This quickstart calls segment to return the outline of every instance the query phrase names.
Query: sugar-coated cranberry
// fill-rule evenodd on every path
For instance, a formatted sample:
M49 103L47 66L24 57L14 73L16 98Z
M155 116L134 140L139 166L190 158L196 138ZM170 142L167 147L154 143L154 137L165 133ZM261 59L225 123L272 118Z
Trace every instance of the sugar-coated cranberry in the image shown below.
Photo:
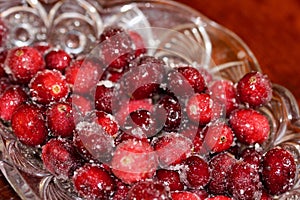
M28 104L23 104L18 107L13 114L11 120L11 125L13 132L20 141L25 144L31 146L35 146L43 144L47 138L48 132L44 118L41 109L34 105Z
M59 49L61 50L53 50L47 53L45 56L46 67L49 69L54 69L58 70L62 72L69 66L72 59L71 59L70 55L63 50Z
M236 97L236 90L232 82L227 80L218 80L214 82L213 82L211 86L209 87L212 99L214 99L218 100L221 104L225 106L226 113L227 117L232 111L238 107L238 103Z
M206 197L207 199L209 195L208 192L204 189L196 189L192 190L188 190L191 192L197 195L200 199L201 200L206 200Z
M194 155L187 158L184 163L183 172L184 176L184 180L186 184L189 188L198 189L200 189L207 185L210 180L210 173L208 163L203 159L198 156Z
M34 43L33 46L33 47L39 51L41 55L45 56L44 55L52 48L52 45L46 42L36 42L38 43Z
M148 181L142 181L137 183L132 187L128 193L127 198L127 200L143 200L141 199L148 200L152 200L156 199L163 200L170 200L169 195L169 193L164 185L160 182L155 182L150 180Z
M240 79L237 85L237 94L240 101L247 104L252 107L262 106L263 105L270 101L272 97L272 86L270 81L267 76L259 72L249 72Z
M252 165L251 166L257 169L258 171L259 169L261 164L262 156L262 151L258 150L256 150L256 149L252 147L249 147L247 148L242 151L240 156L243 160L243 161L248 163Z
M102 63L99 61L86 58L87 59L82 59L76 60L69 65L65 70L65 74L67 83L72 87L73 91L73 93L78 94L88 94L94 90L92 89L95 89L98 82L102 74L103 69L102 68Z
M71 104L62 102L58 102L51 105L50 106L47 111L46 118L47 123L48 127L51 131L54 136L68 137L72 136L75 129L75 124L73 114L73 112Z
M43 163L46 169L51 173L56 176L64 179L68 179L69 177L73 176L74 171L82 164L82 160L72 143L68 140L64 139L50 139L42 148L42 157Z
M226 196L220 195L212 197L205 199L208 200L234 200L231 198Z
M107 134L111 136L116 137L118 133L119 126L117 122L111 114L103 112L104 111L99 111L96 113L97 117L97 121L99 124Z
M203 131L203 145L205 152L215 152L217 153L229 149L233 142L234 136L233 132L229 126L224 122L215 122L215 123L207 125Z
M76 94L74 94L74 93L69 96L66 101L72 105L72 109L73 109L74 116L83 116L89 112L92 111L92 103L90 99L88 97Z
M290 154L287 150L280 148L273 148L266 153L263 158L262 165L263 167L262 172L262 176L264 185L267 190L267 192L273 195L276 195L281 194L291 189L295 183L296 165L294 158L291 153Z
M175 192L171 192L171 196L172 200L202 200L198 195L192 192L188 191L173 191Z
M200 94L196 94L190 97L187 103L186 109L189 119L196 123L203 125L204 125L210 122L212 118L213 114L213 102L209 94L202 93Z
M215 156L209 161L209 165L211 172L211 180L208 185L208 191L212 194L226 194L227 190L228 179L228 175L233 165L236 162L235 157L228 153L220 153Z
M107 171L102 167L97 165L89 164L85 164L85 165L81 167L76 170L72 179L76 192L82 197L87 200L105 199L109 199L109 197L113 195L112 194L115 188L115 183L113 179Z
M123 200L127 198L128 193L130 189L130 187L126 184L121 181L122 180L116 179L115 178L116 187L115 191L113 195L112 200Z
M168 95L164 97L163 98L163 99L159 101L158 106L156 110L157 113L162 113L158 116L160 121L164 121L164 130L169 131L177 131L180 126L182 118L182 112L180 103L177 99L177 98Z
M135 31L130 31L129 29L128 33L134 45L135 55L135 57L137 57L147 52L147 50L145 46L144 40L143 39L139 33Z
M230 172L228 176L228 190L231 195L236 199L246 200L251 199L260 199L262 192L262 184L260 180L260 177L259 172L248 163L244 162L236 162L232 167Z
M28 99L28 97L24 89L19 86L11 86L5 90L1 95L0 93L0 118L5 121L10 121L13 114L16 109Z
M64 76L59 71L55 70L50 70L46 69L37 73L32 79L29 84L30 94L32 100L42 104L48 104L52 102L57 102L66 98L69 93L69 88L66 81Z
M118 145L124 141L133 139L137 140L141 140L145 142L149 142L148 138L143 135L139 135L129 132L129 133L125 130L124 132L121 128L121 131L120 129L117 137L116 137L114 141L115 145Z
M43 70L45 67L45 63L43 58L41 54L34 48L25 46L26 47L17 47L9 50L5 61L5 70L12 78L15 81L22 84L26 84L35 76L37 72Z
M246 144L263 143L268 137L270 133L270 125L267 117L258 111L252 109L242 108L232 112L229 118L229 123L235 134L238 140L239 141Z
M178 171L172 170L162 169L158 169L156 172L156 179L161 182L166 186L168 187L170 191L175 191L179 190L179 191L184 189L184 185L181 180Z
M149 178L153 176L157 167L157 158L155 153L153 149L150 144L144 141L134 139L130 139L124 141L118 145L114 153L112 160L112 170L115 176L119 178L124 182L130 184Z
M166 133L166 134L154 139L152 142L153 147L157 154L160 166L164 168L169 166L171 165L175 165L179 164L191 153L192 147L192 141L188 138L180 134L173 132L175 133Z

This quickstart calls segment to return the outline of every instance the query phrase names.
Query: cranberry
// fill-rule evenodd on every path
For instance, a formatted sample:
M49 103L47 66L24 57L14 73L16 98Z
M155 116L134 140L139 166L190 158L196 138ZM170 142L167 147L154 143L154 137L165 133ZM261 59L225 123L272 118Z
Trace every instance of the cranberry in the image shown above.
M68 67L72 59L71 58L69 54L68 54L63 50L53 50L49 52L45 55L45 57L46 67L49 69L54 69L58 70L62 72L64 72L65 68Z
M50 106L47 111L47 117L46 119L48 127L55 136L68 137L72 137L73 133L75 129L75 124L73 115L72 106L68 103L63 103L58 102L51 105Z
M45 56L44 55L52 48L52 45L46 42L36 42L38 43L34 43L33 46L33 47L39 51L41 55Z
M89 164L85 164L85 165L78 169L76 171L72 179L74 184L75 189L79 195L85 199L89 200L102 199L109 199L109 197L113 195L112 194L115 188L115 183L113 179L110 175L103 167L96 165Z
M115 176L119 178L124 182L130 184L134 183L147 178L151 178L154 174L157 167L157 158L155 153L153 149L149 143L139 140L134 139L130 139L124 141L118 145L112 159L112 170Z
M57 102L65 98L66 98L69 93L69 88L65 79L61 72L54 70L50 70L46 69L46 70L38 72L32 79L29 84L31 98L35 101L42 104L48 104L52 102Z
M98 85L97 85L95 93L95 108L100 111L103 111L107 113L112 113L112 101L114 94L114 84L111 82L105 82L104 84Z
M171 165L176 165L181 163L191 152L192 146L192 142L189 138L185 137L184 136L177 133L165 133L167 134L163 135L152 141L152 144L158 156L160 166L163 167L167 167Z
M87 97L81 95L75 94L73 93L66 101L71 104L73 108L74 116L79 116L83 115L83 116L92 110L92 105L91 100Z
M184 176L184 180L186 184L189 188L198 189L200 189L207 185L210 179L210 174L209 167L206 161L199 157L199 156L194 155L187 158L184 163L183 172Z
M5 90L0 96L0 118L5 121L10 121L13 114L16 109L28 99L28 97L23 88L22 88L18 86L11 86Z
M238 140L239 141L246 144L263 143L268 137L270 133L270 127L268 119L266 116L255 110L242 108L243 109L234 110L236 111L232 112L229 118L229 123L235 134Z
M118 135L115 139L114 141L115 145L118 145L124 141L133 139L136 140L140 140L147 143L148 142L150 141L143 135L138 135L133 133L129 133L125 130L126 131L120 130L119 129L119 133Z
M209 165L211 172L211 180L208 185L208 189L210 193L215 194L226 194L227 190L228 179L228 175L233 165L236 161L234 157L228 153L220 153L215 156L209 161Z
M96 114L97 116L97 120L99 124L108 135L115 137L117 136L119 127L118 124L112 115L108 113L106 113L102 111L98 111Z
M234 200L231 198L226 196L220 195L218 196L216 196L205 199L207 200Z
M174 191L176 192L171 192L171 196L172 200L201 200L197 195L197 194L187 191Z
M248 163L244 162L236 162L232 167L230 172L228 176L228 190L231 195L236 199L246 200L247 199L258 199L261 197L262 191L262 184L260 180L259 172Z
M133 200L142 199L147 200L158 199L169 200L169 194L166 188L163 184L159 182L149 181L142 181L137 183L129 190L127 197L128 200Z
M116 189L113 196L112 200L122 200L126 199L127 196L130 189L131 188L120 180L118 179L115 180L116 184Z
M157 180L163 183L164 185L168 187L170 191L174 191L179 190L179 191L184 189L184 185L181 181L179 173L177 171L164 169L158 169L156 172L156 176Z
M8 76L7 75L4 68L5 67L4 63L7 55L7 51L1 51L0 54L0 78L4 77ZM1 28L1 23L0 25L0 30ZM1 47L1 42L0 45Z
M229 149L233 142L234 136L233 132L229 126L226 123L222 122L215 122L215 123L207 125L203 131L203 136L204 140L202 144L206 151L207 152L215 152L217 153Z
M241 152L241 157L243 160L243 161L248 163L252 165L251 166L257 169L258 171L259 169L261 164L262 156L262 152L259 150L255 150L257 149L249 147L245 149Z
M250 72L240 79L237 85L237 92L239 100L244 103L249 104L249 106L254 107L260 106L264 105L271 100L272 96L272 88L271 83L267 76L262 74L259 72Z
M9 50L5 61L5 69L7 73L11 75L13 80L19 82L17 83L25 84L29 83L30 80L35 76L37 72L43 70L45 67L45 63L43 58L41 54L34 48L25 46L26 47L17 47Z
M1 77L0 80L0 94L1 94L8 88L12 85L12 84L11 80L7 77Z
M263 158L262 165L263 167L262 172L262 176L264 185L269 193L273 195L276 195L281 194L291 189L294 184L295 178L296 169L296 165L295 161L293 157L287 150L280 148L273 148L267 152Z
M47 138L48 132L44 118L42 114L42 111L37 106L29 104L23 104L16 109L12 116L11 121L11 125L13 132L20 141L25 144L31 146L35 146L43 144Z
M45 168L54 175L61 178L66 179L72 176L75 170L81 165L82 161L75 148L70 141L69 141L65 139L50 139L42 148L42 158Z

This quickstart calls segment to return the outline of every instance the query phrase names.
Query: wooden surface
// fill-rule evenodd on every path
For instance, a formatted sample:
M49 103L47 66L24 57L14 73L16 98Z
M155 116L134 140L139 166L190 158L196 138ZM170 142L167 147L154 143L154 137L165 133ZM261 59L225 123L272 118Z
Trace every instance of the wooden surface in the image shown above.
M241 37L254 53L262 67L263 72L267 74L272 81L282 85L289 89L295 96L300 104L300 15L300 0L285 0L284 2L279 0L222 0L178 0L198 10L215 21L231 30ZM14 200L19 199L0 174L0 200Z

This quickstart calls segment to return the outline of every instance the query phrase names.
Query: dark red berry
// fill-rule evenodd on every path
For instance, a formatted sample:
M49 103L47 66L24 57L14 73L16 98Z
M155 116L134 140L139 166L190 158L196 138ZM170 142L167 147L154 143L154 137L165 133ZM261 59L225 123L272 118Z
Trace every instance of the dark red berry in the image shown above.
M129 191L126 200L152 200L156 199L163 200L170 200L169 195L169 193L166 188L163 184L159 182L149 181L143 181L136 183Z
M144 41L140 34L135 31L128 31L128 33L134 45L135 55L135 57L137 57L147 52L147 50L145 46Z
M267 117L259 112L255 110L251 109L247 109L241 108L243 109L239 109L232 112L229 118L229 123L235 134L238 140L239 141L246 144L263 143L268 137L270 133L270 125Z
M197 195L200 199L201 200L206 200L206 197L207 199L209 195L208 192L204 189L194 189L196 190L191 190L189 191Z
M172 200L203 200L201 199L200 199L198 195L192 192L188 191L173 191L175 192L171 192L171 196Z
M259 172L248 163L244 162L236 162L232 167L228 176L228 190L232 197L236 199L246 200L251 199L260 199L260 198L262 194L262 184L260 180L260 177Z
M31 47L17 47L8 51L8 53L5 62L5 70L7 74L11 75L12 79L17 82L22 84L26 84L35 76L37 72L42 70L45 68L45 64L44 60L42 56L35 48Z
M11 121L11 125L13 132L19 140L23 143L27 145L34 146L40 145L44 143L48 134L48 132L44 118L41 109L33 105L23 104L16 109L12 116Z
M45 55L45 57L46 67L49 69L54 69L58 70L62 72L69 66L72 59L71 59L70 55L63 50L53 50L49 52Z
M112 115L104 112L103 111L99 111L96 113L97 117L97 121L99 124L107 134L111 136L116 137L118 133L119 126L118 124Z
M112 200L123 200L127 198L128 193L130 189L131 188L120 180L118 179L115 180L116 184L116 189L112 198Z
M8 76L7 75L4 68L5 67L4 63L7 55L7 51L1 51L0 54L0 78L4 77ZM1 40L0 42L0 47L1 45ZM0 25L0 30L1 28L1 24ZM1 23L1 20L0 22Z
M41 55L45 56L44 55L52 48L52 45L46 42L38 42L34 44L33 43L33 47L39 51Z
M263 165L262 174L263 182L265 187L270 194L275 195L281 194L291 189L295 183L296 165L294 158L287 150L280 148L274 148L270 150L269 150L263 158L262 167Z
M0 118L5 121L10 121L13 114L16 109L28 99L28 97L26 93L21 87L17 86L11 86L5 90L0 96Z
M6 25L2 19L0 19L0 47L6 46L5 45L5 41L6 43L8 33L8 29Z
M114 84L111 82L107 82L107 84L105 84L97 85L95 93L95 108L100 111L103 111L107 113L112 113L112 101L114 94Z
M42 157L43 163L46 169L51 173L56 176L60 178L67 179L73 175L73 173L82 163L81 157L78 154L75 148L70 141L69 141L65 139L50 139L42 148Z
M257 150L254 148L249 147L245 149L241 152L241 157L243 160L243 161L248 163L252 165L251 166L257 169L258 171L259 169L261 164L262 156L262 152L261 150Z
M47 117L46 119L48 127L51 131L54 136L68 137L72 136L75 129L75 124L73 114L72 107L69 103L65 103L60 102L52 104L48 109L47 112Z
M215 122L215 123L207 125L203 131L203 144L202 144L205 149L205 152L217 152L215 153L221 152L230 148L233 142L234 136L233 132L229 126L226 123L222 122Z
M50 70L46 69L46 70L38 72L32 79L29 84L30 94L32 98L32 100L42 104L48 104L52 102L57 102L65 98L66 98L69 93L69 88L65 79L61 72L54 70Z
M189 188L198 189L200 189L207 185L210 179L210 174L209 167L206 161L204 160L198 156L190 156L185 160L183 169L184 179L184 180L186 184Z
M8 87L12 85L12 84L11 80L7 77L1 77L0 80L0 94L1 94L8 88L10 88Z
M139 140L134 139L130 139L124 141L118 145L112 159L112 170L115 176L119 178L124 182L130 184L149 178L153 176L157 167L157 158L155 153L153 149L149 143Z
M104 199L109 199L109 197L113 195L112 194L115 188L115 183L113 179L110 175L103 167L96 165L88 164L86 164L80 168L77 169L72 179L76 192L82 197L87 200Z
M244 103L247 104L252 107L262 106L263 105L270 101L272 97L272 86L270 81L267 76L259 72L250 72L240 79L237 85L237 92L239 100Z
M232 82L227 80L218 80L214 82L213 83L209 88L211 93L211 95L212 99L217 100L221 103L220 104L225 106L226 113L227 117L232 111L238 107L238 105L236 97L236 90Z
M213 102L210 96L210 95L203 93L201 94L196 94L189 98L186 108L187 114L189 118L189 119L198 124L204 125L210 122L213 116Z
M168 167L171 165L175 165L179 164L191 153L192 147L192 141L188 138L184 136L177 133L167 133L164 135L160 136L160 137L153 140L152 143L153 147L157 154L159 161L160 166L164 168Z
M164 169L158 169L156 172L156 179L161 182L166 186L167 186L170 191L175 191L179 190L179 191L184 189L184 185L181 181L179 173L177 171Z
M230 172L233 165L236 162L235 157L227 153L220 153L215 156L209 161L209 165L211 172L211 180L208 185L208 189L211 194L226 194L227 190L228 179L228 175Z

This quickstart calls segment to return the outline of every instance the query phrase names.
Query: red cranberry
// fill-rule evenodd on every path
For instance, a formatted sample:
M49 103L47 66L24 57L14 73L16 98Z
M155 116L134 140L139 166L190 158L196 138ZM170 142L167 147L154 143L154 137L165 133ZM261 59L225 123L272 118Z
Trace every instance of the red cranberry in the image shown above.
M10 49L8 52L5 62L5 69L8 74L12 75L12 79L17 82L22 84L26 84L35 76L37 72L42 70L45 68L45 64L44 60L42 56L35 48L31 47L15 47L17 48Z
M114 84L111 82L107 82L107 83L99 85L98 84L96 89L95 96L95 108L100 111L103 111L107 113L112 113L112 101L114 94Z
M232 167L230 172L228 176L228 189L230 194L236 199L246 200L251 199L258 199L261 197L262 191L262 184L260 180L259 172L248 163L244 162L236 162Z
M192 141L186 137L177 133L166 133L166 134L152 141L153 146L158 156L160 166L163 167L167 167L171 165L175 165L179 164L191 153L192 145Z
M112 170L115 176L119 178L124 182L130 184L134 183L147 178L151 178L154 174L157 167L157 160L156 155L153 149L149 143L140 140L130 139L123 142L118 145L112 159Z
M166 186L168 187L170 191L175 191L179 190L179 191L184 189L184 185L181 181L179 173L177 171L164 169L158 169L156 172L156 176L157 180L161 182Z
M234 200L231 198L226 196L220 195L218 196L216 196L205 199L207 200Z
M68 67L72 59L71 58L69 54L68 54L63 50L53 50L49 52L45 55L45 57L46 67L49 69L54 69L58 70L62 72L64 72L65 68Z
M108 135L115 137L117 136L119 127L118 124L112 115L104 112L103 111L99 111L95 114L97 115L97 120L99 124Z
M5 121L10 121L13 114L16 109L28 99L28 97L24 90L21 87L17 86L11 86L3 92L0 96L0 118Z
M42 158L45 168L54 175L60 178L67 179L67 178L72 176L74 171L81 165L82 161L75 148L70 141L69 141L65 139L50 139L42 148Z
M52 102L57 102L65 98L66 98L69 93L69 88L65 79L61 72L54 70L50 70L46 69L46 70L38 72L32 79L29 84L30 91L30 95L34 101L35 101L42 104L48 104Z
M116 184L116 189L113 196L112 200L123 200L127 198L128 193L130 189L131 188L120 180L118 179L115 180Z
M144 199L147 200L158 199L169 200L169 194L166 188L163 184L159 182L149 181L142 181L137 183L130 189L129 193L128 191L127 199L130 200Z
M13 132L20 141L25 144L31 146L35 146L43 144L47 138L48 132L42 113L41 109L33 105L23 104L16 109L12 116L11 121L11 125Z
M269 150L263 158L262 165L263 166L262 175L264 185L269 193L273 195L276 195L281 194L291 189L295 183L296 165L295 161L293 157L287 150L280 148L274 148L270 150Z
M12 84L11 80L7 77L1 77L0 80L0 94L1 94L8 88L12 85Z
M184 177L185 177L184 180L188 187L191 188L196 189L200 189L207 185L210 179L210 174L209 167L206 161L205 161L201 158L198 156L190 156L185 160L183 169Z
M262 156L262 152L259 150L254 149L256 148L251 148L249 147L245 149L241 152L241 157L243 160L243 161L248 163L252 165L251 166L257 169L258 171L259 169L261 164Z
M107 171L103 168L101 166L89 164L85 164L85 165L78 169L76 171L72 179L74 184L75 189L78 194L85 199L89 200L102 199L109 199L109 197L113 195L112 194L115 188L115 183L113 179Z
M55 103L50 106L47 111L47 123L48 127L55 136L67 137L71 137L72 136L75 129L75 124L73 115L72 106L68 103L62 103L58 102L60 103Z
M174 191L176 192L171 192L171 196L172 200L201 200L195 193L187 191Z
M235 134L238 140L239 141L246 144L263 143L268 137L270 133L270 127L268 119L266 116L255 110L251 109L245 109L244 108L236 110L230 114L229 123Z
M259 72L250 72L240 79L237 85L237 92L239 100L244 103L249 104L249 106L254 107L261 106L265 104L271 100L272 96L272 88L271 83L267 76L262 74Z
M67 97L67 102L71 104L73 108L74 116L83 116L89 112L92 111L92 105L91 100L87 97L81 95L75 94L73 93L68 99Z

